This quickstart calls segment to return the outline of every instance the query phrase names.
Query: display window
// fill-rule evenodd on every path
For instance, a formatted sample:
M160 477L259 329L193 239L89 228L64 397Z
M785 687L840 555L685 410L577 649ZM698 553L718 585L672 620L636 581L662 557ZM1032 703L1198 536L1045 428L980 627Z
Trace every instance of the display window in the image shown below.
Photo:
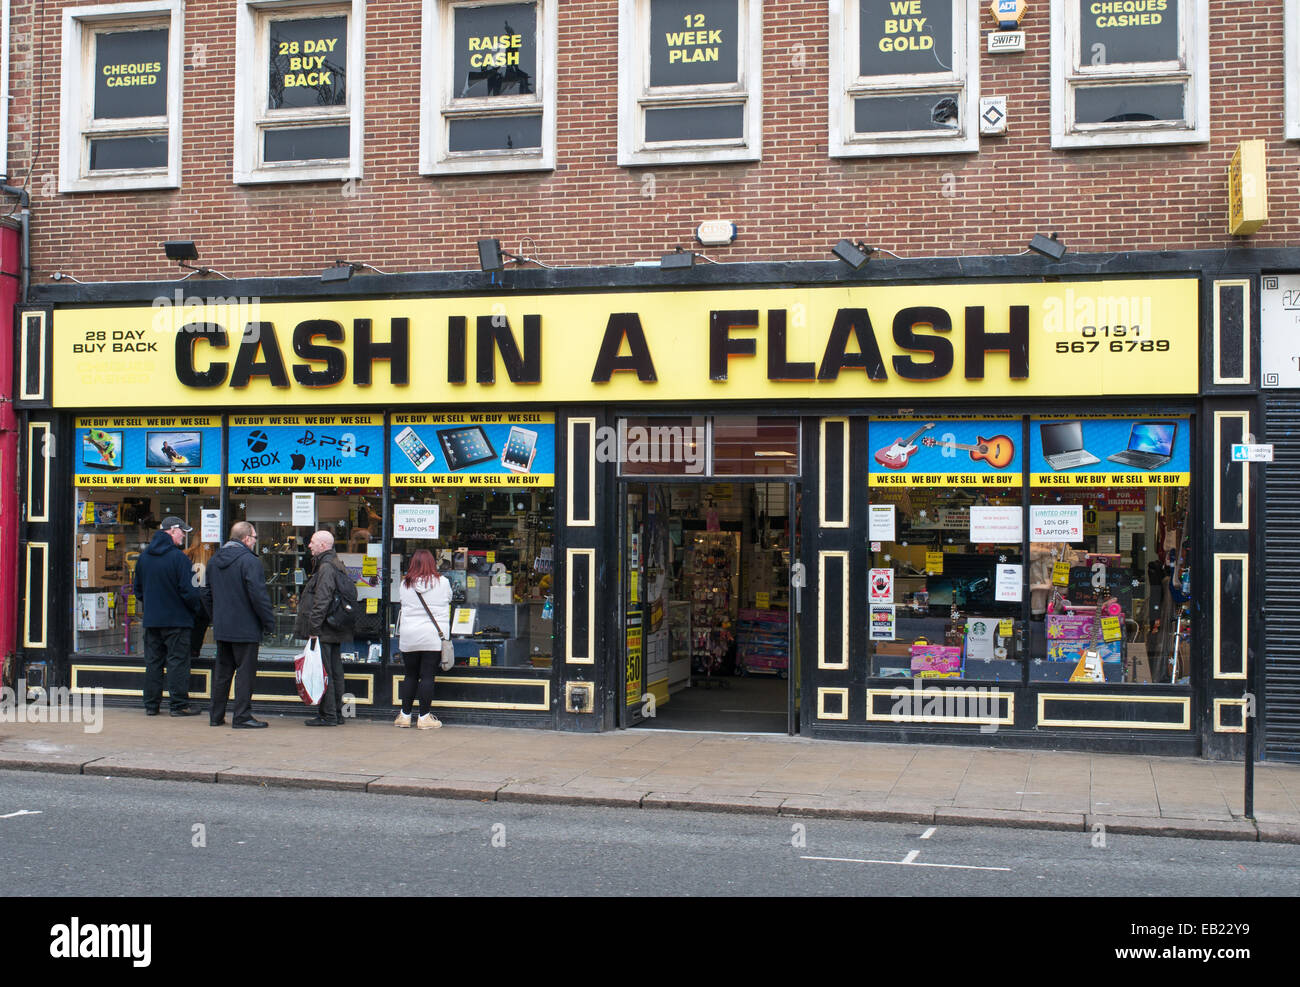
M1143 684L1190 682L1190 587L1191 419L1186 416L1085 415L1072 417L961 419L881 418L869 422L870 469L868 627L873 677L940 678L987 681Z
M446 413L401 413L392 415L390 430L390 480L392 491L391 583L387 621L392 656L398 653L399 580L409 558L420 548L429 549L453 587L452 627L442 629L451 635L456 667L480 669L550 668L553 654L553 614L555 427L552 412L513 412L496 414Z
M1208 45L1208 0L1132 0L1122 4L1098 3L1093 0L1068 0L1052 7L1052 147L1110 146L1203 141L1209 140Z
M456 2L452 0L425 0L422 105L422 139L421 170L423 174L551 169L555 166L555 57L557 5L553 0L532 0L528 2Z
M619 164L625 165L757 160L761 157L761 4L756 0L620 0L620 69Z
M236 182L297 181L361 177L364 58L364 4L353 2L325 4L244 1L238 5L237 58L243 70L236 74L235 177Z
M132 590L136 564L166 516L180 516L192 529L185 547L192 561L196 586L204 580L207 551L202 538L205 512L219 511L221 438L219 417L78 418L74 449L75 514L73 556L74 586L74 651L115 656L143 656L143 615ZM212 653L213 644L200 633L192 646L193 653Z
M974 151L979 139L974 115L979 103L978 68L978 4L972 0L910 0L906 4L884 0L831 0L831 155L843 156Z
M65 10L63 22L63 56L60 192L163 188L179 186L181 149L180 132L182 77L182 3L178 0L156 1Z
M1020 418L884 419L869 422L868 438L871 449L869 527L871 554L867 615L873 677L1021 682L1024 675L1025 643L1022 554L1023 535L1021 422Z
M1031 680L1138 684L1190 682L1190 570L1189 566L1191 421L1185 417L1093 417L1037 418L1030 421L1030 546Z
M394 536L390 545L391 575L387 627L394 662L399 660L399 581L411 556L420 548L429 549L452 587L452 627L442 629L451 635L456 668L517 671L521 668L551 668L553 656L554 604L553 592L555 499L553 489L410 486L395 492L393 502Z
M227 472L231 517L221 535L224 542L231 522L245 520L255 523L276 623L263 642L262 657L291 661L302 645L293 633L299 594L311 570L311 557L307 547L313 530L329 530L335 538L335 552L356 578L361 607L352 644L343 646L344 660L382 662L382 588L380 576L384 432L382 414L349 414L345 415L231 415L229 421Z

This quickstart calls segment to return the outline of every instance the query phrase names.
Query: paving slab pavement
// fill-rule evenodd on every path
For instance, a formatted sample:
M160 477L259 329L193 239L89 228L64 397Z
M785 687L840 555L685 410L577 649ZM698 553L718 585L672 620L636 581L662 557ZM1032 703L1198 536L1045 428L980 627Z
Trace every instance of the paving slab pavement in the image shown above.
M335 731L303 730L300 716L266 716L271 728L260 732L209 728L205 718L146 718L140 709L106 708L96 733L77 723L0 723L0 769L356 791L476 800L677 809L924 823L1082 830L1104 825L1109 832L1300 843L1300 765L1260 764L1256 771L1256 820L1242 819L1242 765L1183 758L969 747L825 741L775 735L669 733L645 730L584 734L478 726L448 726L436 731L397 730L387 721L359 720Z

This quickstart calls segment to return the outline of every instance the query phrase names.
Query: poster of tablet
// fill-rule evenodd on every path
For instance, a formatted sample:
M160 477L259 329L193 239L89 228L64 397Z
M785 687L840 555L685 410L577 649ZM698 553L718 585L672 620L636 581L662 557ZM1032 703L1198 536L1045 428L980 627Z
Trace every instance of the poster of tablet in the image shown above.
M470 486L479 485L554 486L555 454L554 414L537 412L477 414L463 413L427 414L392 414L390 436L390 478L393 486Z

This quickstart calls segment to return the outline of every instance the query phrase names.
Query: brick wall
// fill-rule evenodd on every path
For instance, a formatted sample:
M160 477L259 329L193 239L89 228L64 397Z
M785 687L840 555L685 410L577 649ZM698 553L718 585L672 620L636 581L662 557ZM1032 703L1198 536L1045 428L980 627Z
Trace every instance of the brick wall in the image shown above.
M1033 4L1026 18L1026 52L990 57L984 50L988 4L979 3L981 92L1008 97L1009 135L982 139L979 153L847 160L827 158L827 8L824 0L768 0L764 4L764 143L761 163L625 169L616 166L617 4L612 0L564 0L559 7L557 167L553 173L427 178L418 175L420 3L416 0L370 2L366 14L365 178L354 186L330 182L237 187L231 183L235 9L232 0L187 0L185 12L184 156L181 190L57 195L61 4L14 2L10 182L32 188L34 282L46 282L56 269L88 281L171 277L158 243L181 235L197 240L203 262L235 277L315 274L341 256L393 272L478 268L474 239L497 234L515 251L523 234L534 238L527 250L551 265L588 266L647 260L689 239L701 218L728 218L742 230L734 245L708 251L718 261L827 259L829 246L842 236L859 237L908 257L1001 254L1021 251L1032 233L1056 231L1074 252L1279 245L1293 241L1300 223L1295 177L1300 147L1284 140L1283 0L1210 1L1211 140L1208 145L1064 151L1050 149L1048 3ZM1268 141L1270 219L1260 232L1245 240L1226 235L1226 167L1237 141L1259 137Z

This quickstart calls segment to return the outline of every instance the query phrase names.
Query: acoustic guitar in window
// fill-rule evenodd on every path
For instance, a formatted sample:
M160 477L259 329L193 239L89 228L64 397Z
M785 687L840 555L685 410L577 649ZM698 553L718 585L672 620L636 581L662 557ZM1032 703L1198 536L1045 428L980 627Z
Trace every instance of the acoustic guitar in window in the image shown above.
M973 445L938 440L930 437L923 438L922 442L927 448L936 446L967 451L974 462L984 461L995 469L1004 469L1014 460L1015 446L1013 440L1005 435L997 435L991 438L977 437L977 443Z

